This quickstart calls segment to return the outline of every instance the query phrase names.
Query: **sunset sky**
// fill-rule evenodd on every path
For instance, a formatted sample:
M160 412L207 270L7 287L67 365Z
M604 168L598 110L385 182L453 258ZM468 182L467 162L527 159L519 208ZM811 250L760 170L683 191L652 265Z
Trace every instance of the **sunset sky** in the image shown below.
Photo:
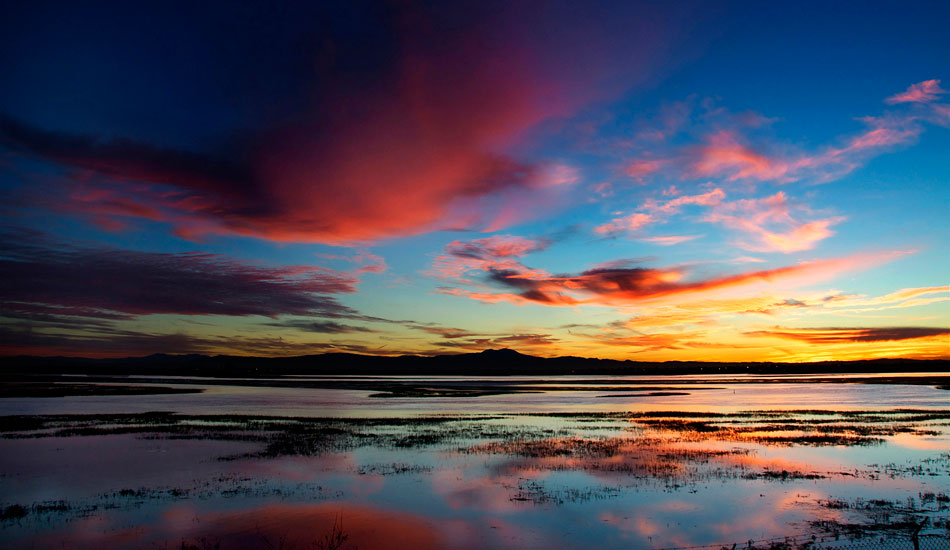
M640 360L799 361L885 357L950 358L950 3L944 2L615 2L304 2L297 7L241 6L241 2L69 3L21 2L6 5L0 32L0 353L107 357L170 353L297 355L337 351L387 355L456 353L503 347L541 356L575 355Z

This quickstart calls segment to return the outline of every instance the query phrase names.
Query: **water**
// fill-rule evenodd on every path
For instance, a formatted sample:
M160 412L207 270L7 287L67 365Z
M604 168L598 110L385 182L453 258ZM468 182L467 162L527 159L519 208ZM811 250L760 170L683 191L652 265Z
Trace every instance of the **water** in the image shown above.
M550 391L535 393L492 395L464 399L434 397L387 399L369 398L376 391L311 388L283 388L252 386L231 386L175 383L175 377L168 377L167 387L204 389L202 394L187 394L120 396L81 396L50 399L12 398L0 400L0 416L23 414L74 414L167 411L189 414L233 414L338 417L413 416L444 413L457 414L507 412L610 411L643 410L681 410L727 412L754 409L797 409L808 408L842 410L909 408L946 408L950 400L946 391L925 385L794 383L783 383L781 376L682 376L677 378L686 382L677 391L688 392L688 396L623 397L633 391L597 391L598 387L616 386L631 382L650 385L661 385L672 378L667 376L608 377L562 376L548 377L544 380L572 387L586 385L590 391ZM342 377L319 377L326 380L404 381L465 383L474 379L453 377ZM484 377L477 381L505 382L509 385L528 384L538 379L527 377L494 378ZM762 383L720 383L745 377ZM820 375L824 378L847 379L842 375ZM314 379L318 377L289 377L283 380ZM873 374L866 377L894 376L886 374ZM589 384L605 380L610 383ZM928 372L917 376L932 376Z
M663 385L666 378L597 376L548 378L566 388L590 383L589 389L461 398L370 398L373 391L317 388L281 388L168 383L206 389L200 394L0 399L0 491L0 544L8 547L131 548L325 548L334 546L334 534L346 537L340 548L549 548L554 547L663 548L812 536L827 546L857 535L906 536L903 532L879 530L904 520L929 518L928 531L946 534L950 505L950 393L927 385L788 383L774 377L736 384L735 377L693 377L679 395L626 397L636 390L605 391L632 382ZM94 422L66 416L17 429L9 415L132 414L164 410L177 416L100 418ZM254 415L267 419L203 418L199 415ZM338 418L344 420L286 421L274 417ZM891 413L898 409L920 409L934 413ZM535 379L520 378L509 382L532 385Z

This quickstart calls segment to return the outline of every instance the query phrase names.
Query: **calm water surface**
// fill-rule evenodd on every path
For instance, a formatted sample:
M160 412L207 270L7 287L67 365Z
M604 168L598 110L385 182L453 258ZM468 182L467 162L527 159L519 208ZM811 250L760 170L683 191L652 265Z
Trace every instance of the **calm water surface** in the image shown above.
M663 548L809 535L831 547L850 536L847 525L877 525L905 518L929 518L929 531L944 534L950 512L950 393L930 386L834 383L729 383L726 378L705 377L680 389L689 395L628 397L632 392L603 389L650 377L591 377L586 380L607 381L583 391L555 391L462 398L370 398L371 391L206 385L202 394L4 399L0 401L4 437L0 441L0 546L30 548L182 548L182 544L223 548L325 548L335 525L348 537L341 548L517 548L584 547ZM79 425L68 417L36 426L16 427L12 415L132 414L155 411L177 413L182 419L142 425L122 416ZM319 420L289 426L272 417L350 418L339 425ZM221 414L270 417L265 421L193 418ZM556 382L575 387L584 377L563 377Z

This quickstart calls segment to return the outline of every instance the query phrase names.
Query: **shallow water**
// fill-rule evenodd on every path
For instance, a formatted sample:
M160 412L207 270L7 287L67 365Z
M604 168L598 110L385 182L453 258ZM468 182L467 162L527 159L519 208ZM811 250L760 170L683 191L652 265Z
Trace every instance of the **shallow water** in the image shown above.
M632 391L557 391L462 398L370 398L371 391L207 385L203 394L0 399L0 507L0 546L48 548L179 548L185 546L232 548L329 548L335 528L347 537L340 548L544 548L557 547L664 548L793 537L833 546L857 535L907 537L901 522L929 518L927 533L946 533L950 506L950 393L928 386L768 382L739 384L693 378L699 385L682 387L689 395L620 397ZM14 430L12 415L58 415L139 413L169 411L179 415L152 418L120 417L92 421L65 417ZM281 421L285 416L373 420ZM630 378L590 377L617 387ZM240 415L268 418L203 418L195 415ZM578 376L552 380L575 387ZM913 413L888 413L897 409L918 409Z
M563 376L545 378L546 383L558 382L576 388L581 382L611 380L606 384L586 384L591 390L489 395L471 398L437 397L382 399L369 397L376 391L341 389L211 385L167 383L162 386L204 389L200 394L113 396L80 396L51 399L13 398L0 400L0 416L23 414L72 414L165 411L187 414L237 414L324 417L367 417L508 412L609 411L644 410L690 410L710 412L728 412L744 410L808 408L842 410L909 408L941 408L950 406L947 391L924 385L796 383L782 383L783 377L748 376L763 383L720 383L737 376L684 376L675 378L691 382L675 389L690 395L628 397L637 387L633 384L630 391L597 391L600 386L619 386L629 382L651 385L674 379L668 376L608 377ZM430 377L319 377L332 380L435 381L467 382L472 380L502 382L510 386L525 385L539 379L528 377L490 378Z

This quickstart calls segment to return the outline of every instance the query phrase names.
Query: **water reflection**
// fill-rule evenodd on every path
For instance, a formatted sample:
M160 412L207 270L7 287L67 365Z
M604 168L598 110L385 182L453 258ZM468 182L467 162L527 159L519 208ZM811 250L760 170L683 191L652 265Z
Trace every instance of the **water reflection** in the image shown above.
M657 403L576 412L576 407L526 405L481 416L473 405L457 404L464 414L313 418L289 418L272 411L265 416L170 414L57 415L5 417L0 425L0 543L10 547L131 548L319 548L335 532L346 536L341 548L435 548L664 547L739 542L802 534L830 540L837 534L885 533L882 517L893 524L930 517L930 532L948 532L945 518L950 512L950 407L887 410L883 407L802 410L778 399L780 392L765 391L738 413L732 403L697 412L695 404L676 409ZM838 400L849 404L866 395L864 387L836 386L856 393ZM912 390L927 400L927 388L874 390L893 397ZM192 407L191 395L174 396L179 412ZM373 411L406 408L387 401ZM587 396L589 404L605 401Z
M204 390L201 394L178 395L100 396L89 395L51 399L17 398L0 399L0 416L23 414L95 414L167 411L189 414L217 414L224 410L234 414L327 417L399 417L435 414L488 414L499 411L512 412L616 411L637 410L716 412L734 412L751 409L784 409L795 408L853 410L907 408L943 408L947 406L947 391L927 385L801 383L782 383L782 377L773 377L762 383L704 383L698 377L675 392L688 395L645 395L632 397L630 393L642 393L634 386L622 391L543 391L536 393L501 394L469 398L439 397L384 399L369 397L379 391L375 390L180 384L161 384L168 387ZM654 386L669 380L664 378L638 377L637 381ZM576 386L583 380L571 380L567 385ZM530 380L513 380L509 383L526 383ZM562 376L545 380L556 383ZM616 380L611 386L618 386L624 380Z

